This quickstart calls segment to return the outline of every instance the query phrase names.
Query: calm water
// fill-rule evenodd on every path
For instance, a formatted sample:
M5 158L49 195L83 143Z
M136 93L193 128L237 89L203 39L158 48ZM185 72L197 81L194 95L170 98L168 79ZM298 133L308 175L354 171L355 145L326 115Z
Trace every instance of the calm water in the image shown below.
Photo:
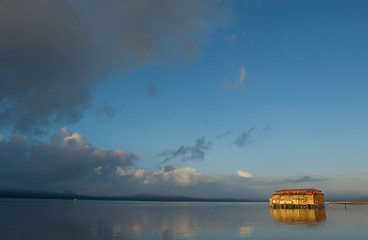
M0 239L66 239L70 240L81 239L209 239L300 239L331 239L368 240L368 205L350 206L345 211L343 206L336 206L331 209L327 206L325 210L277 210L269 209L266 203L181 203L147 202L90 201L79 201L75 202L68 200L34 200L0 199Z

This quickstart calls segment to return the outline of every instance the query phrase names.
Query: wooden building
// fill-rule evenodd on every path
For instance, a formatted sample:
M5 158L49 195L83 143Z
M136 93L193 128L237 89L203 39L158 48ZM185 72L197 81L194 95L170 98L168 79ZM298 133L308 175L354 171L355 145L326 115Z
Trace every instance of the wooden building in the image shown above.
M314 189L287 189L283 190L279 190L275 192L269 200L270 207L275 208L320 208L325 206L324 198L324 194L320 190Z

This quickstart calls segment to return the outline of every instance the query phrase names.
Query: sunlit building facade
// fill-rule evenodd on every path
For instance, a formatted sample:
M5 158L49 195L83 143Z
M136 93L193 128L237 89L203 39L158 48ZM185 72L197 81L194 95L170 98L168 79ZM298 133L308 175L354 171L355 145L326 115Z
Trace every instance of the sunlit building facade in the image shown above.
M283 190L279 190L275 192L269 200L270 207L275 208L323 208L325 204L324 199L324 194L320 190L314 189L287 189Z

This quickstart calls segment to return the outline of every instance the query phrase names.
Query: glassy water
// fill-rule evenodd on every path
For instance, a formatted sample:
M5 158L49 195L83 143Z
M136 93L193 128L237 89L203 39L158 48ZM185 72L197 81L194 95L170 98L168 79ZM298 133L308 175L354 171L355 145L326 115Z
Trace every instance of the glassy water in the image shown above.
M83 239L145 239L257 239L299 239L333 239L368 240L368 205L348 206L346 211L343 206L334 206L331 210L327 205L325 209L314 210L284 209L269 209L267 203L189 203L145 202L93 201L84 201L80 200L75 203L69 200L36 200L0 199L0 239L38 239L66 239L70 240Z

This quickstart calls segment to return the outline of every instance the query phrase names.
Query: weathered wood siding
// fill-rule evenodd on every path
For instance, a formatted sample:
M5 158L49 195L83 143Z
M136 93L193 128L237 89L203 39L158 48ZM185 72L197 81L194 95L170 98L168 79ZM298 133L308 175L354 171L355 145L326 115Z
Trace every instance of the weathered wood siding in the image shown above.
M324 195L321 191L314 189L294 189L290 190L284 190L276 191L269 200L269 205L272 207L279 207L283 208L294 207L315 207L324 206Z

